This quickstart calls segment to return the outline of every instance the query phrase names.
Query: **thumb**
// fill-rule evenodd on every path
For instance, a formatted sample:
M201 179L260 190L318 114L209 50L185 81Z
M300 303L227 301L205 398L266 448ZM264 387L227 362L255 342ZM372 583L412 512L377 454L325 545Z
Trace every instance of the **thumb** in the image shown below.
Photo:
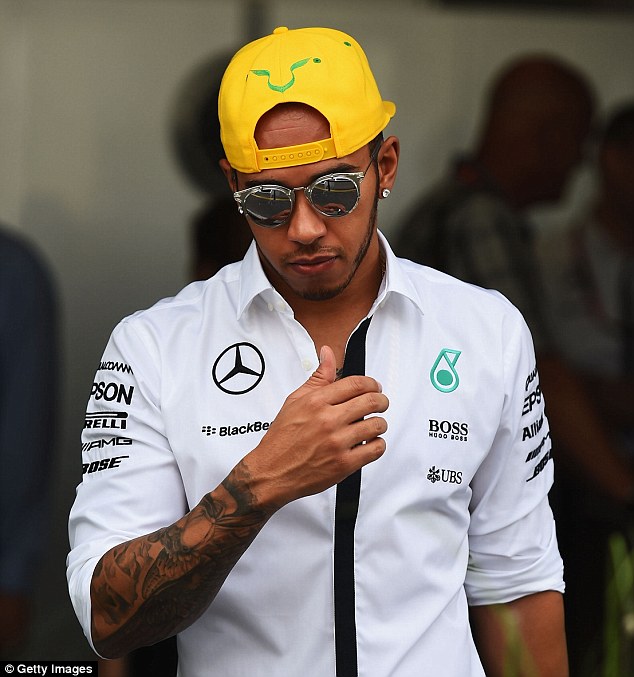
M291 394L290 399L294 400L302 396L315 389L320 388L333 383L336 379L336 360L333 349L325 345L321 347L319 358L320 362L319 366L305 383L293 393Z
M336 379L336 360L334 352L330 346L326 345L323 345L320 351L319 360L320 363L318 368L306 383L316 386L321 386L333 383Z

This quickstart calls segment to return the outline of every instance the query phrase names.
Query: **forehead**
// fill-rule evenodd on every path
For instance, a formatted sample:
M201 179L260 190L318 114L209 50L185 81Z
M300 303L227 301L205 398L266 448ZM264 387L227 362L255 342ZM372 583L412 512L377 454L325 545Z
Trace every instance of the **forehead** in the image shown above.
M289 103L276 106L263 115L258 122L255 131L255 140L259 149L266 149L279 148L327 139L330 137L330 126L327 119L315 109L302 104Z

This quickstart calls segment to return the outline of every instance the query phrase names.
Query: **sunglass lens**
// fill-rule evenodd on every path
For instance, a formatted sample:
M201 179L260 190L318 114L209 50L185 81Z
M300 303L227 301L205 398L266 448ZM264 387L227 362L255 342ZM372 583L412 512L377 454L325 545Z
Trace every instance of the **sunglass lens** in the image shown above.
M313 205L326 216L343 216L351 212L355 207L359 198L359 192L356 183L350 179L345 177L330 177L316 183L313 187L311 197Z
M292 202L288 194L277 188L263 187L262 188L249 194L244 201L244 208L247 215L260 226L269 227L273 227L278 226L288 219L290 215L292 207Z

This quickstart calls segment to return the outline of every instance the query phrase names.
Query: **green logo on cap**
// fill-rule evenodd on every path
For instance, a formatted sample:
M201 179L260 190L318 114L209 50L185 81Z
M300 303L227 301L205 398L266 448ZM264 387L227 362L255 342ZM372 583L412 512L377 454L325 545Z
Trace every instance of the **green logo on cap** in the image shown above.
M267 77L267 82L269 89L282 93L291 87L292 87L295 82L295 76L294 71L303 66L311 60L310 57L296 62L290 66L291 78L288 82L282 85L276 85L272 83L270 79L271 75L269 70L261 69L252 70L251 72L256 75L259 76ZM320 60L316 58L312 60L316 63L320 63Z
M431 381L434 387L441 392L446 393L454 391L459 386L459 377L455 367L457 361L462 352L460 351L446 348L441 350L431 370L430 375Z

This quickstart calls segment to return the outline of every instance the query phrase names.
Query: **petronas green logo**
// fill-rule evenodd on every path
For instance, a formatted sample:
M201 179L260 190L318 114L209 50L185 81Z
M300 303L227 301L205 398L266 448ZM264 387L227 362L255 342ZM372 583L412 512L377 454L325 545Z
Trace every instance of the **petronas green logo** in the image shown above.
M310 57L297 61L290 66L290 73L291 77L285 84L275 84L271 82L271 74L269 70L263 69L257 69L250 71L257 76L266 77L268 87L272 90L282 93L294 85L295 81L295 75L294 71L306 65L311 59ZM315 58L311 60L315 63L320 63L321 59Z
M430 378L433 385L438 391L445 393L450 393L457 389L460 381L456 368L456 364L461 354L461 351L447 348L441 350L430 372Z

